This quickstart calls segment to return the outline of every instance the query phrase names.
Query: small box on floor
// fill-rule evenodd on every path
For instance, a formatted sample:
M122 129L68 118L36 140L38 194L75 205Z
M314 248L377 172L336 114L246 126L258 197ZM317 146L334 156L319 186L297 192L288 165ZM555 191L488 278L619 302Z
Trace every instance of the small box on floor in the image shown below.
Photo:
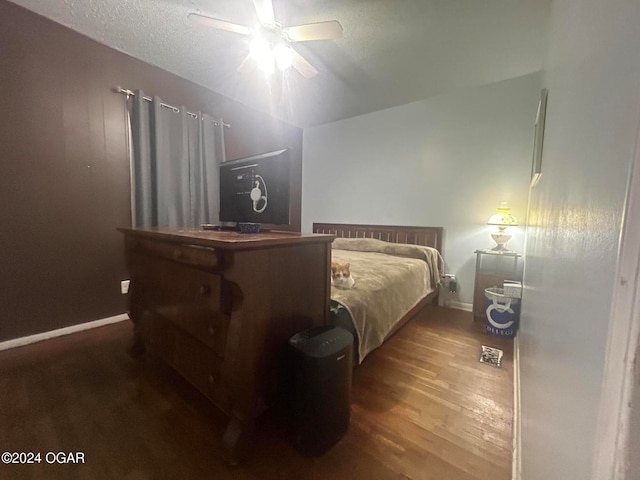
M492 347L486 346L482 346L481 351L480 362L484 363L501 368L501 364L503 355L503 351L499 349Z

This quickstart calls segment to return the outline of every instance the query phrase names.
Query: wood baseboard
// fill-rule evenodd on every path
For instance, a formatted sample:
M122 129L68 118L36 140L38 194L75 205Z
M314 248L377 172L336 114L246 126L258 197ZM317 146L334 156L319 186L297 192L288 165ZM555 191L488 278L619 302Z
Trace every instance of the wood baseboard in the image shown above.
M451 308L470 312L473 311L473 305L470 303L454 301L449 301L445 300L442 306L449 308Z
M0 351L2 351L27 345L45 340L99 327L130 319L127 313L96 320L51 331L33 335L5 341L0 343Z
M521 480L521 421L520 379L519 360L519 336L516 336L514 340L513 365L514 389L513 424L513 443L512 466L512 480Z

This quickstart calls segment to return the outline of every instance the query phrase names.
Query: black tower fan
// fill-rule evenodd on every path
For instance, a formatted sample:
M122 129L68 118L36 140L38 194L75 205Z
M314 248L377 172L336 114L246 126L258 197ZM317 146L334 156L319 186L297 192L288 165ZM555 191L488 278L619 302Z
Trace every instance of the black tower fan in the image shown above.
M294 435L293 442L296 449L306 455L321 455L332 447L347 432L350 416L351 390L353 359L353 335L340 327L322 326L304 331L293 336L289 341L294 375L292 401Z

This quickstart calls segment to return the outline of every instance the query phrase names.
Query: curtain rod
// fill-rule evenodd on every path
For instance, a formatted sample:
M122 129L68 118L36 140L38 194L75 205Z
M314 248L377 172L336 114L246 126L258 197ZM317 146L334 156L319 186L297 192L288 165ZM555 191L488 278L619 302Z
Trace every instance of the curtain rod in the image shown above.
M135 92L128 89L125 89L119 86L118 86L114 88L115 93L120 93L129 96L136 96ZM168 104L162 103L161 105L171 109L178 113L179 113L180 109L176 107ZM193 118L198 118L198 115L187 111L186 114L190 115ZM231 128L231 125L221 120L222 125L227 128ZM153 99L147 96L144 96L143 99L151 102ZM217 125L217 121L213 122Z

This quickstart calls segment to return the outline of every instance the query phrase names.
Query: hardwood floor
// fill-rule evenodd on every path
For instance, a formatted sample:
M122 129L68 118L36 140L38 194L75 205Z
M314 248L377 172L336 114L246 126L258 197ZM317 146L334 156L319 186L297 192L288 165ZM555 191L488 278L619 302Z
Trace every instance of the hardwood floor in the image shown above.
M480 334L471 322L471 313L429 306L437 311L418 315L354 370L352 416L348 434L323 457L302 457L290 445L282 416L274 411L263 416L257 432L254 453L245 465L232 469L225 464L221 436L227 420L193 388L151 355L135 360L127 354L132 338L132 324L124 322L0 353L0 451L41 452L42 463L29 465L0 465L0 479L119 479L128 480L165 479L369 479L509 480L511 476L513 389L512 341ZM504 349L503 368L496 368L478 362L481 344ZM47 452L83 452L85 464L48 464L45 457Z

